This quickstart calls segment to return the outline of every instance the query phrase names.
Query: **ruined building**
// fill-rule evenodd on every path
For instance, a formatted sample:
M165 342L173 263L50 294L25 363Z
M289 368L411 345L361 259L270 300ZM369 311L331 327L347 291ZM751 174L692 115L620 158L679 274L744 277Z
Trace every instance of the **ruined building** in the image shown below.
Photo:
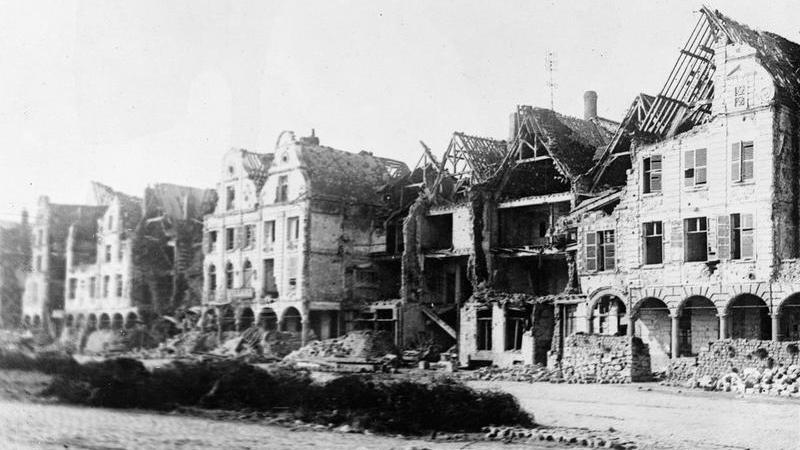
M50 320L49 332L56 333L62 328L93 330L98 329L121 329L160 315L169 314L191 302L191 283L195 284L194 302L199 304L202 253L200 248L202 226L198 219L214 205L214 191L164 184L146 188L144 199L123 194L99 183L92 183L96 206L51 204L47 197L41 197L33 229L32 270L27 279L23 303L24 324L35 328Z
M23 326L35 328L45 328L52 334L57 333L57 324L63 316L65 301L67 242L71 226L76 223L93 223L103 214L105 206L52 204L47 196L41 196L38 202L36 215L33 222L32 231L31 253L32 261L31 271L26 278L22 304Z
M367 152L351 153L320 145L317 136L296 138L293 132L283 132L279 137L274 153L261 154L233 148L223 158L218 187L219 199L216 209L204 218L204 323L226 330L242 330L257 324L266 329L302 333L302 339L335 337L356 326L356 315L363 303L377 297L380 282L368 256L375 247L383 248L385 236L374 232L374 219L381 206L380 190L394 179L407 174L408 168L401 163L376 157Z
M693 355L710 342L724 337L769 340L800 340L800 208L800 114L800 46L772 33L756 31L704 7L699 20L658 97L639 96L598 163L581 181L583 202L572 212L571 230L577 232L577 264L582 292L587 298L561 317L567 330L637 336L649 344L654 369L664 368L670 358Z
M0 328L16 328L22 324L22 298L26 274L30 269L31 250L30 239L30 228L27 212L23 212L21 222L0 222Z

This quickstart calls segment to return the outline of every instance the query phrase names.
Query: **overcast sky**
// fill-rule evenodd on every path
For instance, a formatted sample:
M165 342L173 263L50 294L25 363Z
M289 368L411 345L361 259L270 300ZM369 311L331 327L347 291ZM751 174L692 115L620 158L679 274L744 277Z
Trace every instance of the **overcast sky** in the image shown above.
M549 107L545 54L556 53L555 110L571 115L582 116L582 93L591 88L599 93L599 115L619 121L637 92L657 93L696 21L700 2L690 1L449 2L441 1L163 1L0 1L0 219L11 220L43 194L60 203L88 202L90 179L138 196L147 184L166 182L213 188L218 175L221 156L230 146L270 152L281 129L307 135L314 127L323 144L349 151L369 150L378 155L399 159L412 166L420 156L420 139L441 155L453 130L501 139L508 134L508 117L518 103ZM735 19L800 42L800 8L796 1L745 1L708 1Z

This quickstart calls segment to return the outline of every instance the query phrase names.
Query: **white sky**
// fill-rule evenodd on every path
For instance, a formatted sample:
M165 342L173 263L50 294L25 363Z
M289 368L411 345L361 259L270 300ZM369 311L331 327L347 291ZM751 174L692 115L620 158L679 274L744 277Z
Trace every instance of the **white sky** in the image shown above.
M289 129L306 136L313 126L323 144L350 151L367 150L414 165L420 154L420 138L441 155L453 130L505 139L509 116L517 104L550 106L544 59L548 49L557 54L555 106L561 113L582 116L582 92L592 88L599 93L599 115L619 121L637 92L657 93L695 23L699 1L562 2L538 1L393 1L151 1L0 1L0 219L15 220L23 206L32 209L39 194L59 203L89 202L89 180L97 180L137 196L148 183L168 182L213 188L223 153L232 146L271 152L280 130ZM800 5L795 1L719 1L707 2L737 20L800 42Z

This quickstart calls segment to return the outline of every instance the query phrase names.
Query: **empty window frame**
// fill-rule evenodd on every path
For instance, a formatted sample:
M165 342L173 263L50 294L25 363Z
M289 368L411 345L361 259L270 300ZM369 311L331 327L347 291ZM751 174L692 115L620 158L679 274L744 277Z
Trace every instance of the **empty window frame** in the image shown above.
M596 271L613 270L615 267L615 236L613 230L604 230L602 231L586 233L586 267L587 271Z
M704 149L687 150L684 155L684 160L685 164L684 171L684 185L687 187L701 186L706 184L707 180L707 151Z
M109 297L110 283L110 276L107 275L103 277L103 298L107 298Z
M217 283L216 272L216 268L213 264L208 266L208 287L210 292L212 292L216 291Z
M643 193L656 193L661 192L662 186L662 159L661 155L653 155L650 157L643 159Z
M753 142L749 141L747 142L739 142L732 144L731 167L731 178L733 182L743 182L754 179L754 161Z
M38 256L36 256L35 265L36 270L38 271L42 271L43 267L42 262L42 256L40 255Z
M754 239L753 214L740 214L731 214L730 220L731 224L731 259L749 259L754 257Z
M90 277L89 294L90 298L96 298L97 296L97 278L95 277Z
M121 298L123 295L123 278L121 274L117 274L116 276L115 274L115 289L116 297Z
M226 210L230 210L234 209L235 205L235 187L233 186L227 186L226 189Z
M685 239L685 261L689 262L698 261L707 261L708 256L707 237L707 218L704 217L684 219Z
M264 221L264 244L266 248L270 248L274 245L276 236L276 223L274 220Z
M289 217L287 220L287 240L291 241L295 241L299 239L299 217Z
M274 296L278 293L274 270L275 268L274 259L265 259L263 262L263 296Z
M71 278L69 279L68 288L68 298L71 299L75 299L76 297L77 285L77 279L75 278Z
M522 344L522 338L524 333L527 316L524 310L508 309L506 311L505 350L521 350Z
M111 262L112 254L112 250L111 245L106 245L105 248L105 262Z
M256 242L256 232L255 225L244 225L244 244L245 248L250 249L255 248Z
M243 276L243 282L242 287L248 287L252 285L252 281L254 278L255 273L252 266L251 262L249 260L245 260L243 264L242 272Z
M216 231L212 231L208 232L208 253L213 253L216 249L218 238L218 232Z
M225 244L226 246L226 250L230 251L234 249L235 247L235 239L236 235L235 228L230 227L232 228L226 228L226 240Z
M476 338L477 350L492 350L492 308L482 308L477 310L477 333Z
M234 283L234 271L233 264L229 262L226 265L225 271L226 287L228 289L233 289Z
M117 247L117 257L118 261L122 261L124 256L124 253L125 241L120 241Z
M284 202L288 201L288 175L281 175L278 179L278 184L276 187L276 202Z
M648 222L643 224L644 264L661 264L663 261L663 224L659 221L654 222Z

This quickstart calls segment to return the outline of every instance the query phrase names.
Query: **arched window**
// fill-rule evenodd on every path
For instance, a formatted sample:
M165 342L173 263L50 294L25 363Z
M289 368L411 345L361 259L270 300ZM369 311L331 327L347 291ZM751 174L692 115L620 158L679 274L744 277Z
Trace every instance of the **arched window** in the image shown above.
M214 265L213 264L208 266L208 281L209 291L213 292L214 290L215 292L217 284L216 275L216 269Z
M249 260L245 260L243 264L243 282L242 287L246 287L251 285L253 274L252 264Z
M234 272L233 265L232 263L228 262L226 265L226 288L228 289L232 289L233 287Z

